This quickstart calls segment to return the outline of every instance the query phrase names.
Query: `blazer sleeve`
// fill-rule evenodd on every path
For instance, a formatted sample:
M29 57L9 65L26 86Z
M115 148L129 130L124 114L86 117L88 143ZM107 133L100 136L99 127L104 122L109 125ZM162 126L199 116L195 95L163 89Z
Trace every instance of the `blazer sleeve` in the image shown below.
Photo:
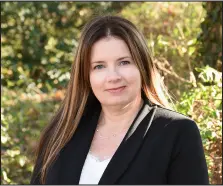
M177 126L180 126L180 128L177 139L172 152L172 159L169 165L168 173L168 184L185 184L183 185L197 184L201 185L205 184L209 184L208 171L206 162L201 138L199 130L195 122L186 118L185 120L177 121Z

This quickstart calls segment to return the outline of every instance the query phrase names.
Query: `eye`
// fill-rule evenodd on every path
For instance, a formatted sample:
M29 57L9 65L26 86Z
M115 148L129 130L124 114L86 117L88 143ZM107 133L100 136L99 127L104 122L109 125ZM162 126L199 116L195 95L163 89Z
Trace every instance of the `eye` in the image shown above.
M103 67L103 65L97 65L92 69L102 69Z
M121 60L120 65L126 65L131 63L128 61L122 61Z

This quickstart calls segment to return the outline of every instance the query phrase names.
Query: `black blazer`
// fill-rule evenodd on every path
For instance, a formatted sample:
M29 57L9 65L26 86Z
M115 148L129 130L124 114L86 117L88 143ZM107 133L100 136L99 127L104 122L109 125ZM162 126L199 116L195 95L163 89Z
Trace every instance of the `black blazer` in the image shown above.
M156 106L152 106L148 100L144 99L144 104L117 150L105 170L99 182L99 184L176 184L209 184L207 167L206 163L200 134L196 123L187 117L176 112ZM46 179L46 184L78 184L83 166L91 144L102 106L98 103L89 111L84 114L78 127L72 138L68 143L61 151L56 160L49 169ZM39 179L39 168L41 161L39 157L32 176L31 184L40 184Z

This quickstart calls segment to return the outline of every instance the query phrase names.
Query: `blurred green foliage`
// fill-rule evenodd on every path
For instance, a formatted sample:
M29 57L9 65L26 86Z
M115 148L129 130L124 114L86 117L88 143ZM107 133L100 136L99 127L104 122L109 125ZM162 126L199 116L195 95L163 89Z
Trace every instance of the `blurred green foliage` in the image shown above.
M44 94L40 94L36 93L33 89L28 90L29 93L25 92L22 90L11 90L7 88L3 87L2 92L1 127L1 164L2 162L1 172L2 184L29 184L30 179L33 166L34 149L36 144L36 142L40 135L40 133L43 128L50 119L55 110L59 105L58 98L60 101L60 96L57 95L57 97Z
M222 178L222 123L222 75L220 71L222 63L221 54L222 45L221 40L222 34L221 25L222 19L221 10L223 5L219 2L111 2L1 2L1 59L2 63L1 70L2 87L1 132L1 151L2 159L1 180L2 184L28 184L30 179L33 166L33 151L41 131L55 112L64 96L64 89L70 77L70 68L74 58L74 54L83 25L91 18L97 15L104 14L120 15L135 23L145 36L148 44L154 56L156 64L170 92L175 95L176 103L176 110L193 118L200 128L209 170L211 184L222 184Z
M197 83L197 87L195 87L186 92L183 93L181 98L177 105L177 111L190 117L197 123L200 130L206 156L211 184L218 184L222 183L222 129L222 73L208 66L202 68L196 68L199 74L199 82ZM207 85L203 84L210 83Z

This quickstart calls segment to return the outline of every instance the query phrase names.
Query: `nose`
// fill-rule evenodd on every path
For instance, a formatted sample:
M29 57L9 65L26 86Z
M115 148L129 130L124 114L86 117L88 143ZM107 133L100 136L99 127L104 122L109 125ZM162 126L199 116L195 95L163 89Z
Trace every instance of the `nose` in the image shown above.
M110 82L117 82L121 80L123 78L121 76L116 69L111 69L113 70L109 70L107 73L107 81Z

